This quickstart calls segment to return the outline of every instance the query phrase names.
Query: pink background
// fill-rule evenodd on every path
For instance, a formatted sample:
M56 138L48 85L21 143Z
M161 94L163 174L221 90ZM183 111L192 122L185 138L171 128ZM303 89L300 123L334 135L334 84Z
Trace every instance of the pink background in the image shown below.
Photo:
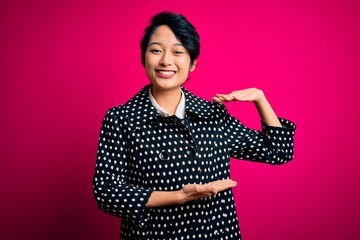
M69 1L4 1L0 2L0 62L1 138L0 213L0 239L119 239L119 220L98 210L93 198L91 183L96 156L97 141L102 119L108 108L124 103L148 82L140 62L139 42L150 17L161 10L171 10L184 14L199 30L202 45L198 66L185 87L208 100L217 92L225 92L254 86L263 89L279 116L289 118L298 125L295 141L295 158L290 164L275 166L232 160L232 178L240 183L234 190L243 240L360 239L359 222L360 204L359 114L358 97L360 74L360 4L355 1L336 0L278 1L192 1L188 0L116 1ZM248 126L258 129L260 125L254 106L249 103L229 103L228 107L231 113L241 119Z

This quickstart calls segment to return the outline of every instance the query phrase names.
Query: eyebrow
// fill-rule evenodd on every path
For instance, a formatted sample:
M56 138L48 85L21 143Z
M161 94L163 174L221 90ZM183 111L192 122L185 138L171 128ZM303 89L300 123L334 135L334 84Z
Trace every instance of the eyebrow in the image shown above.
M148 46L148 47L152 45L159 45L161 46L164 45L159 42L151 42ZM183 46L183 44L181 43L176 43L172 45L176 46Z

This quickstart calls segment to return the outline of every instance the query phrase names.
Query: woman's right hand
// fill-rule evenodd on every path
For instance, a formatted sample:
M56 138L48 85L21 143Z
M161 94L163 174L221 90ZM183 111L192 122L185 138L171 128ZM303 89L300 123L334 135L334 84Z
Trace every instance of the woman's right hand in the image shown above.
M215 181L205 184L189 184L184 186L181 190L175 191L154 191L151 195L147 203L146 207L148 208L165 206L170 205L176 205L183 204L187 202L207 197L217 194L217 193L236 186L237 184L236 182L230 179L225 179L223 180L219 180Z
M217 194L217 193L236 186L237 184L238 183L230 179L222 179L224 180L219 180L211 182L207 184L189 184L184 186L181 190L177 191L178 196L179 200L179 204L183 204L187 202L207 197Z

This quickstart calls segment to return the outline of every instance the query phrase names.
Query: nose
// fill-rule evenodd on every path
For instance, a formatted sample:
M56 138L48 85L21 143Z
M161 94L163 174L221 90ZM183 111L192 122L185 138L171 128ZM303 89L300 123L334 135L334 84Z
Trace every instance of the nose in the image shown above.
M160 65L165 66L171 66L173 63L173 57L171 53L172 52L165 51L160 60Z

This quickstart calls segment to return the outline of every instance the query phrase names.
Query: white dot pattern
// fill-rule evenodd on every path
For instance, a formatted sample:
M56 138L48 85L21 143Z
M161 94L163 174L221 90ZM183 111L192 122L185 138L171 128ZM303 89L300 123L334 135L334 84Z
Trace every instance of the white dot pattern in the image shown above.
M181 189L184 185L194 183L203 184L216 180L230 178L230 157L274 164L283 164L293 158L293 139L296 126L288 120L280 119L283 127L272 127L264 124L261 132L247 128L228 113L223 104L205 101L183 88L186 101L185 118L181 120L175 116L161 117L152 105L148 95L149 84L124 105L112 108L107 113L103 121L99 141L96 166L93 182L94 195L100 209L108 213L122 218L121 235L122 240L144 239L149 240L216 239L241 239L232 190L227 190L210 197L178 205L154 208L144 208L152 191L171 191Z

